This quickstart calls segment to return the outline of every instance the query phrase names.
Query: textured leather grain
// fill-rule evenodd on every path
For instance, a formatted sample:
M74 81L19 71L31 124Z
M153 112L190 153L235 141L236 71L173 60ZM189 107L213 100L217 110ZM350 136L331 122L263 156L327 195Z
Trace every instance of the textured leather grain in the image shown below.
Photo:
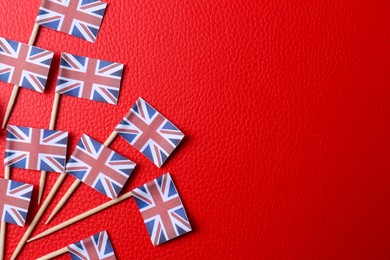
M153 247L134 201L129 200L48 237L27 245L19 259L32 259L103 230L107 229L119 259L272 259L283 258L306 259L386 259L390 258L390 210L389 193L390 107L389 76L390 63L389 0L370 1L352 0L331 1L301 0L292 1L270 0L236 0L142 1L106 0L109 4L96 45L41 27L36 45L56 52L48 88L44 95L22 89L9 123L34 127L48 127L60 52L67 52L126 64L119 104L115 106L63 96L61 100L57 128L70 132L71 151L84 132L102 143L139 95L143 97L184 132L187 136L161 170L119 137L110 147L136 162L138 166L125 190L130 190L168 171L172 174L195 231L158 247ZM28 41L40 0L0 1L0 36L24 42ZM49 226L57 224L104 202L108 199L85 185L81 186ZM32 213L37 211L36 203L39 173L34 171L12 170L12 179L35 184ZM7 260L26 229L9 225L6 247ZM0 82L0 116L3 116L13 86ZM48 214L74 180L69 176L49 209ZM49 173L45 198L58 175ZM5 150L5 131L0 131L0 154ZM40 222L34 235L49 228ZM65 255L59 259L70 259Z

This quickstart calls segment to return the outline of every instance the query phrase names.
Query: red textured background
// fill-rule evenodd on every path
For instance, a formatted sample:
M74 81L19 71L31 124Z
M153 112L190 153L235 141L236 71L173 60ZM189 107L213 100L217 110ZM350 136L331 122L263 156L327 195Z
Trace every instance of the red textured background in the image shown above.
M390 80L390 5L388 0L366 1L361 0L321 1L306 0L292 1L270 0L221 0L157 1L107 0L109 5L96 45L42 27L36 45L57 52L47 91L43 95L22 89L9 123L34 127L48 127L60 51L125 63L126 68L118 107L70 97L61 98L57 129L70 131L71 151L83 132L103 142L136 99L141 96L167 117L187 135L185 140L163 168L159 169L119 137L111 147L136 162L138 166L125 190L136 187L168 171L172 173L195 231L158 247L152 246L134 201L128 200L62 231L26 246L19 259L33 259L107 228L119 259L171 259L268 258L325 259L390 258L390 177ZM0 36L24 42L28 41L40 0L0 0ZM83 184L50 226L55 225L106 201L106 197ZM12 179L35 184L32 214L37 211L36 202L39 173L33 171L13 170ZM12 253L25 229L9 225L6 246L7 260ZM2 118L13 86L0 82L0 116ZM54 201L57 202L74 180L69 176ZM50 172L45 197L58 175ZM0 131L0 154L4 153L5 133ZM41 222L34 235L48 228Z

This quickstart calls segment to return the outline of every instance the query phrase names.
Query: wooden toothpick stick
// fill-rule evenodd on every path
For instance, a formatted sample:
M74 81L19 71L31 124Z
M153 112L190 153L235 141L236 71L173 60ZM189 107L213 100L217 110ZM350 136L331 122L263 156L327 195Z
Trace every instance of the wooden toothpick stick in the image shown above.
M50 119L49 130L54 130L55 128L56 121L57 115L60 99L60 94L56 93L55 94L52 109L51 115ZM47 172L45 171L41 171L41 174L39 188L38 203L40 205L43 194L45 186Z
M3 221L1 221L0 230L0 260L3 260L4 258L4 249L5 245L6 223Z
M63 248L58 250L54 252L50 253L46 255L36 259L37 260L48 260L59 256L63 254L67 253L67 247L65 247Z
M46 180L47 172L45 171L41 171L39 186L38 203L37 201L38 205L42 202L41 201L43 194L46 182Z
M19 242L10 260L14 260L18 256L22 249L24 245L34 230L40 219L48 206L55 195L57 191L60 187L64 180L67 175L66 173L61 173L59 177L50 192L48 196L42 205L23 236Z
M10 179L10 176L11 168L7 166L6 165L5 170L4 179Z
M120 203L120 202L129 198L132 197L132 193L128 192L118 197L92 209L86 212L68 220L43 232L32 238L26 242L30 242L46 236L62 229L77 222L97 213L116 204Z
M4 129L7 123L12 111L14 104L16 100L19 88L19 86L18 85L14 85L13 90L12 92L7 106L5 115L3 120L2 129ZM28 43L29 45L33 45L34 43L38 32L39 26L38 24L34 24L34 26Z
M104 145L108 147L115 139L117 136L118 135L116 131L113 131L111 134L104 143Z
M67 253L67 247L65 247L63 248L58 250L54 252L50 253L46 255L36 259L37 260L48 260L59 256L63 254Z
M74 182L65 194L58 203L53 211L45 223L46 224L48 224L53 218L60 210L65 204L71 196L73 193L81 183L81 181L80 180L76 178L76 179Z
M66 203L71 196L77 188L81 183L81 181L80 180L76 178L74 182L65 194L58 203L53 211L45 223L46 224L48 224ZM111 134L108 138L104 143L104 145L108 147L115 139L117 135L117 132L115 131L111 133Z
M28 44L30 45L34 45L38 32L39 28L39 25L35 23L31 34L30 37Z
M5 239L6 231L6 222L2 221L1 220L0 231L0 260L3 260L4 258ZM10 179L10 167L5 167L5 170L4 179Z

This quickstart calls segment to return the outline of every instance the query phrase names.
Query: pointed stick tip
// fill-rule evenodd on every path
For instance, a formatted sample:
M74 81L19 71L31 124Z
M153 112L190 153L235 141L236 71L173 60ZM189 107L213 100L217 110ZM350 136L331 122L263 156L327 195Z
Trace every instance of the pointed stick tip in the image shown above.
M48 225L50 221L51 221L53 217L51 216L50 216L45 223L45 225Z

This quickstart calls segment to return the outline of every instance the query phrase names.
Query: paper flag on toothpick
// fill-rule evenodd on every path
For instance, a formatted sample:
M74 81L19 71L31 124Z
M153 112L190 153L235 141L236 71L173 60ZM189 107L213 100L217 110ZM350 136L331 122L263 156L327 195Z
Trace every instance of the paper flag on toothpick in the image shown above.
M81 241L68 246L67 248L69 253L71 254L72 260L94 259L99 260L103 259L106 260L112 260L116 259L115 254L113 248L106 231L101 232Z
M30 202L33 188L33 185L23 183L15 181L0 178L0 211L1 221L14 224L21 226L24 226L25 224Z
M20 168L34 170L42 170L52 172L64 173L65 167L68 135L67 132L55 130L49 130L32 128L10 125L7 127L6 146L6 152L4 161L4 165L14 168Z
M91 42L95 42L106 9L107 3L96 0L43 0L39 9L38 15L36 19L36 24L66 33L71 35Z
M108 235L106 231L103 231L90 237L73 244L49 254L39 258L36 260L44 260L54 258L59 256L67 252L70 254L72 260L114 260L116 259L112 244L109 239Z
M179 144L185 135L166 118L144 100L140 97L127 114L116 128L115 131L153 162L156 166L161 167L173 151Z
M52 60L54 53L46 50L0 37L0 80L9 83L43 93L44 91Z
M81 138L66 166L66 172L72 175L96 190L111 198L116 198L127 181L136 164L130 160L124 157L88 136L84 134Z
M62 53L61 60L60 70L57 83L56 92L60 94L72 96L97 101L112 104L117 104L120 88L123 69L124 65L119 63L100 60L70 54L66 53Z
M189 232L192 230L185 210L181 200L169 172L148 183L132 191L133 195L141 213L153 245L157 245Z

